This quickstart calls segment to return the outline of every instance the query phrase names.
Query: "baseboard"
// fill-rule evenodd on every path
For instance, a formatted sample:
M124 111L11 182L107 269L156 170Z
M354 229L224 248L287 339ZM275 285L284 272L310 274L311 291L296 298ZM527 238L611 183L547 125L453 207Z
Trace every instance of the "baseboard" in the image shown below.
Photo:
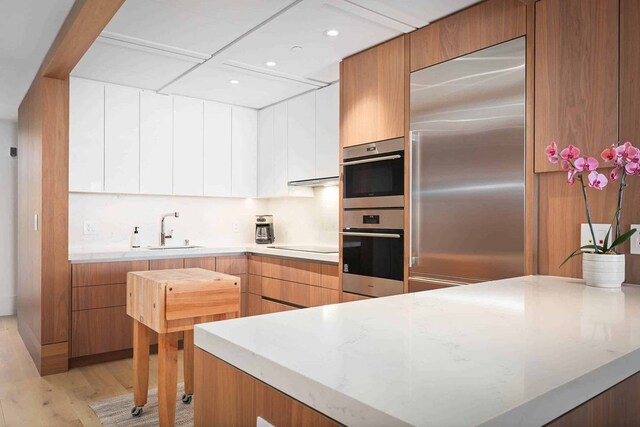
M65 342L43 345L41 349L41 364L40 375L44 376L68 371L68 362L69 358L68 349L69 347L68 342Z
M16 314L16 310L17 296L0 296L0 316L7 316Z

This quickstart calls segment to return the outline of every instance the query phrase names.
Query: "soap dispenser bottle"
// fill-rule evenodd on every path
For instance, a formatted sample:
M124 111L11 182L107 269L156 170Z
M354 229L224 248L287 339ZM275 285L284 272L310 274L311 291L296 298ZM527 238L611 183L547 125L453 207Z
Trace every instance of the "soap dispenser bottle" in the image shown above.
M134 248L140 248L139 229L140 228L136 226L135 228L134 226L134 231L131 236L131 247Z

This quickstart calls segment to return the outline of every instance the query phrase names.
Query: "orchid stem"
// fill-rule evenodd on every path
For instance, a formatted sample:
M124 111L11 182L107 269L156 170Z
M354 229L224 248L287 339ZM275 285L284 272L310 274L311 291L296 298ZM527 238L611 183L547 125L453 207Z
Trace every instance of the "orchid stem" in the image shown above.
M623 200L624 190L626 186L626 172L624 168L622 168L621 175L622 173L621 180L618 195L618 201L616 215L616 232L614 242L620 235L620 225L622 206Z
M592 237L594 249L594 253L598 253L597 244L591 218L589 206L587 196L586 189L583 178L583 174L582 171L579 175L584 200L585 204L586 214L588 223Z

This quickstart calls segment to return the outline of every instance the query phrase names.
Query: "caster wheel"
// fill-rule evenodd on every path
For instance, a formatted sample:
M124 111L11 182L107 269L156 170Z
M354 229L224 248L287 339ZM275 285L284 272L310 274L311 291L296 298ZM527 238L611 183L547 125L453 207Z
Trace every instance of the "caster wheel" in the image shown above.
M183 394L182 398L182 402L186 404L190 404L192 401L192 395Z
M131 411L132 416L134 417L138 417L142 415L143 411L143 407L134 406Z

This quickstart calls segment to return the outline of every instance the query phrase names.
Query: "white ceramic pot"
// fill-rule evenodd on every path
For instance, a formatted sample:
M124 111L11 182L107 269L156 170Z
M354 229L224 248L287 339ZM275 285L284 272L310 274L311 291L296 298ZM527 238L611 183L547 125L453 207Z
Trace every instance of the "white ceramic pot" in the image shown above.
M588 286L604 288L617 288L621 286L625 279L625 255L583 253L583 278Z

